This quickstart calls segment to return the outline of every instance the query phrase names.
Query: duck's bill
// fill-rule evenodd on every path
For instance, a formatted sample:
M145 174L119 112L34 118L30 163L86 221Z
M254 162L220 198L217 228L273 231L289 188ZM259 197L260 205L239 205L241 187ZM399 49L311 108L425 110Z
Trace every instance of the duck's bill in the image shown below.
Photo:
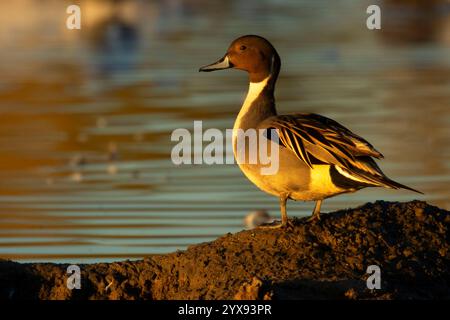
M209 65L204 66L199 69L199 72L208 72L217 70L221 70L231 68L233 67L232 63L229 60L228 56L225 56L216 62Z

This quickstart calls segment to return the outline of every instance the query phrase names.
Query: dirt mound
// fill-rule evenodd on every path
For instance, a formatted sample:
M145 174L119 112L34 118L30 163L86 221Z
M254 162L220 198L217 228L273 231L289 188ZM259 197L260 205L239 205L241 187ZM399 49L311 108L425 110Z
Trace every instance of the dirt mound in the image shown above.
M377 201L355 209L342 210L329 214L324 214L319 222L312 223L304 219L293 219L294 226L291 230L277 229L258 229L225 235L212 242L193 245L184 251L148 257L143 260L81 265L81 289L68 290L66 285L68 265L44 263L24 264L8 261L0 261L0 299L304 299L419 299L450 298L450 212L419 201L400 203ZM381 271L381 289L367 289L366 280L370 275L366 272L369 265L378 265Z

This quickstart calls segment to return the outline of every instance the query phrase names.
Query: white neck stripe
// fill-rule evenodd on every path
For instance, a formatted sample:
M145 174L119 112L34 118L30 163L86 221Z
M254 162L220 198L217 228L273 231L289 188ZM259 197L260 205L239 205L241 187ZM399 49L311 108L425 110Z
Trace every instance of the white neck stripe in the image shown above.
M251 107L253 102L256 100L267 85L270 76L259 82L250 82L248 92L243 104L238 115L234 125L234 129L240 128L241 126L241 121L243 116L249 111Z

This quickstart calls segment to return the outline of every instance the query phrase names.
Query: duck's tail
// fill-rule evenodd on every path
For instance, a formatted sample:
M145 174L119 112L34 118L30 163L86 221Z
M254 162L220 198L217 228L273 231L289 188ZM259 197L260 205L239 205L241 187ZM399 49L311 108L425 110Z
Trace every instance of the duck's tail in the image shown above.
M412 191L421 194L425 194L422 192L417 190L402 184L401 184L386 177L385 178L384 180L386 180L385 184L389 187L393 189L404 189Z
M372 186L384 187L394 189L404 189L412 191L421 194L425 194L422 192L392 180L385 175L381 170L373 159L369 157L358 157L358 162L356 163L359 167L354 166L350 169L346 169L340 168L342 170L346 171L359 180Z

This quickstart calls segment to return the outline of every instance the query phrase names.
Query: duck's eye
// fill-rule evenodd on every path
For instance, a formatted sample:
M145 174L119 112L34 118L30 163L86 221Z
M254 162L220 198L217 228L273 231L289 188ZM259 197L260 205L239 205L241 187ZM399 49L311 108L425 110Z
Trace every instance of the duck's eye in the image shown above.
M247 46L243 45L241 47L240 45L240 50L243 51L247 48L245 47Z

